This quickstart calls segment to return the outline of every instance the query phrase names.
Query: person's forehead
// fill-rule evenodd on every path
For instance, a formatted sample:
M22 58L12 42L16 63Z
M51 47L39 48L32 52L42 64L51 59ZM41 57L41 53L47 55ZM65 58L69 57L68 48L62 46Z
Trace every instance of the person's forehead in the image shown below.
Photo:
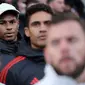
M44 11L40 11L38 12L37 12L31 15L30 20L31 22L35 21L39 21L37 20L42 21L51 20L52 15L49 13Z
M45 14L47 14L52 15L52 14L46 11L42 10L40 11L38 11L32 14L31 16L35 15L39 15L40 14L44 16ZM44 14L44 15L42 14L43 12Z
M0 17L0 19L13 19L17 17L12 14L4 14L4 15Z
M75 20L63 20L65 21L61 21L57 23L50 25L53 27L60 27L61 29L62 26L69 27L69 25L72 25L73 28L74 26L75 25L82 28L82 27L79 21Z
M48 32L48 36L50 36L50 37L54 35L56 36L65 35L71 35L81 33L82 30L83 32L82 28L83 29L81 25L76 21L64 21L66 22L57 23L59 24L54 24L50 27Z

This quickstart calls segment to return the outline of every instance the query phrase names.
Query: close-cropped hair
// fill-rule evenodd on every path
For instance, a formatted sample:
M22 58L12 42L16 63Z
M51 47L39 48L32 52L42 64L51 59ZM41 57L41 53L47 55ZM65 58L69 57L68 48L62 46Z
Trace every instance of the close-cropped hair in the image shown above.
M26 23L28 26L30 18L32 15L33 14L37 12L43 11L48 13L52 15L53 15L53 11L52 10L48 5L42 3L38 3L34 4L27 8L26 13L26 20L27 18Z
M81 26L84 31L85 31L85 20L79 17L73 13L71 12L60 12L62 13L58 12L60 13L55 13L53 17L52 15L52 23L51 21L52 25L55 24L62 23L63 22L72 20L78 22Z

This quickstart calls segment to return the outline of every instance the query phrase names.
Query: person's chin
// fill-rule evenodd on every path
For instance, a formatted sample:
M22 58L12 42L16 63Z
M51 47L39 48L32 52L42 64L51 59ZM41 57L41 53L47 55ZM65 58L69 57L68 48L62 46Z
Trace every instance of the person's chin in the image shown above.
M15 39L12 37L6 37L5 40L8 41L13 41Z
M67 74L68 75L74 73L76 69L76 66L74 65L61 65L59 71L60 69L60 73L63 74Z

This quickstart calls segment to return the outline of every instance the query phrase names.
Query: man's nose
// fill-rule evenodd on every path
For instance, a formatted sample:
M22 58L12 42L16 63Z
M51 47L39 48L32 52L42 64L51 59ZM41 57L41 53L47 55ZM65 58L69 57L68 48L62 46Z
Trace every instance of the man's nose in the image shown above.
M67 55L69 52L69 43L67 41L63 40L60 45L60 48L61 52L63 55Z
M40 27L40 32L46 32L47 31L47 27L43 22Z
M7 22L6 27L7 30L12 30L12 27L9 22Z

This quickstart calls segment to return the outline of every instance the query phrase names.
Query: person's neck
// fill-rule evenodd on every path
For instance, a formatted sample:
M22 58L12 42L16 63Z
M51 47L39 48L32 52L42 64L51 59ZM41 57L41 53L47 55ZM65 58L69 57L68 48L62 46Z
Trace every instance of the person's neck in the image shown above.
M32 49L39 50L43 50L45 46L37 46L31 45Z

